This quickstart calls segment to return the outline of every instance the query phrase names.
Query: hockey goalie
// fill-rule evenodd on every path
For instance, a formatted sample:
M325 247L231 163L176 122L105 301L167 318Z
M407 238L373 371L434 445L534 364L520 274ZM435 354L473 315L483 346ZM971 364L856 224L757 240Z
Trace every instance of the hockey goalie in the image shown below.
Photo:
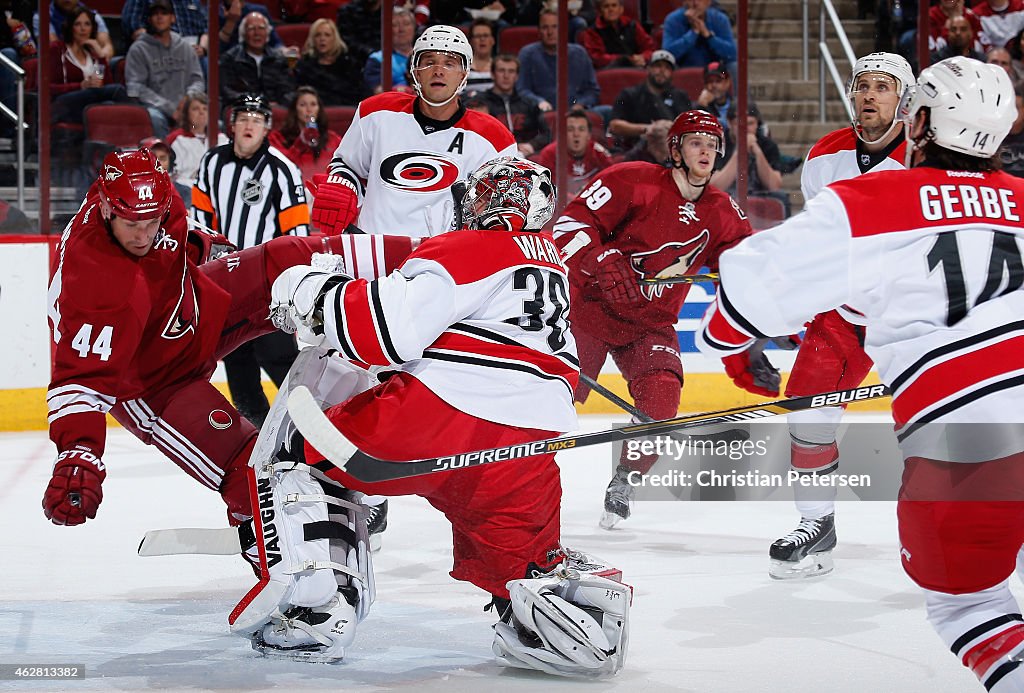
M578 427L571 397L579 374L575 345L570 329L566 269L550 235L540 230L552 214L555 196L548 170L535 164L507 157L489 162L456 187L456 230L424 241L393 274L373 281L350 278L341 267L305 266L286 273L273 285L271 313L277 325L321 346L302 352L282 392L304 385L322 402L329 422L359 449L384 460L412 460L543 439ZM279 396L253 454L252 494L262 578L230 615L231 628L264 654L326 663L341 660L374 601L374 578L359 494L420 495L446 516L453 526L453 577L484 589L498 615L492 650L504 665L567 676L605 676L619 671L625 659L631 589L620 582L621 573L593 557L560 546L560 478L553 454L378 483L359 482L301 438Z

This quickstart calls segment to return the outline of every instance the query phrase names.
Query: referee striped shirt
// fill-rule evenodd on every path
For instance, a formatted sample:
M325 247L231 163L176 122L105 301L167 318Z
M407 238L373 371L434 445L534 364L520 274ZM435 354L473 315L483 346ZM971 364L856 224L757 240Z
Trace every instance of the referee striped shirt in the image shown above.
M193 215L197 221L220 232L240 249L261 244L274 237L287 234L308 237L310 216L300 170L278 150L265 142L250 159L241 159L235 154L231 143L219 146L207 152L201 160L192 193Z

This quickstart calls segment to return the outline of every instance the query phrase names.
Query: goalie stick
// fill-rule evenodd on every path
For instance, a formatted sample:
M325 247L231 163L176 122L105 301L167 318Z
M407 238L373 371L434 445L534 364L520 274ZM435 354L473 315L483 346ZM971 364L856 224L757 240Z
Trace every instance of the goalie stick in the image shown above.
M328 459L330 463L362 482L380 482L472 467L594 445L721 423L744 422L791 412L881 398L890 394L883 384L835 391L811 396L778 400L713 412L684 416L666 420L630 425L620 428L538 441L407 462L381 460L360 451L325 416L313 395L303 386L296 387L288 396L288 409L294 424L310 444Z
M704 274L682 275L666 277L642 278L638 281L643 285L661 285L690 284L708 282L717 282L719 278L719 273L708 273Z

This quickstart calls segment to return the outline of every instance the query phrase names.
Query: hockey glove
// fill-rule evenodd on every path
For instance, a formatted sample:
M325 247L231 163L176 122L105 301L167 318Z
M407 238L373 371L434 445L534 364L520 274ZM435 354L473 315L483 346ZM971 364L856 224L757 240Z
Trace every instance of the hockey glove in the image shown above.
M750 348L743 352L721 358L727 373L737 386L751 393L771 397L779 397L781 379L779 371L769 362L762 350L769 340L758 340Z
M628 259L617 249L595 248L579 267L584 274L595 277L607 301L612 304L633 308L639 307L643 302L636 276L629 264Z
M344 267L340 256L319 254L313 254L312 266L293 266L281 273L275 280L271 288L270 318L276 328L288 333L302 332L299 336L303 341L315 342L309 337L322 335L323 314L322 309L323 297L330 289L352 278L343 273Z
M87 449L75 448L58 454L51 479L45 491L42 503L45 516L56 525L80 525L88 519L94 519L103 496L102 483L106 475L106 470L102 460Z
M785 351L792 351L798 349L802 343L802 340L798 334L779 337L775 337L770 340L778 349Z
M216 232L210 232L195 228L189 228L187 239L188 243L186 249L187 256L197 265L213 261L238 249L225 236Z
M313 179L311 187L314 194L314 202L312 212L312 222L324 235L337 235L342 233L358 216L358 195L354 183L341 176L335 175L317 174Z

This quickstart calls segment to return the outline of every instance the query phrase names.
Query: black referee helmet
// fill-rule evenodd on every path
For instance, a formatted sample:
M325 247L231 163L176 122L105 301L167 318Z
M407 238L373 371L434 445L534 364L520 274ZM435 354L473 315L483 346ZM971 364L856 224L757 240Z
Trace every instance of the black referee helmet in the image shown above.
M233 124L239 113L257 113L263 115L266 119L268 129L271 125L272 113L271 108L265 97L260 94L254 93L246 93L239 97L232 107L231 118Z

